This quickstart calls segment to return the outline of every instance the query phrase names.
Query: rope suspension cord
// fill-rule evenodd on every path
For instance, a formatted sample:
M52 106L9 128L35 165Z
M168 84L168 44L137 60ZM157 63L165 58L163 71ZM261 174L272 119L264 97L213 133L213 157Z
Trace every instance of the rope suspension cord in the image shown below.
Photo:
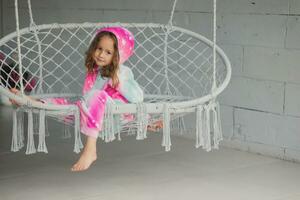
M166 27L167 29L164 39L164 69L166 85L166 91L165 91L167 95L171 95L172 94L170 88L168 78L169 80L168 73L168 59L167 55L168 47L168 37L172 28L172 23L177 0L174 0L172 10L169 21ZM164 126L163 131L163 137L162 146L164 146L166 151L170 151L171 142L170 135L170 109L168 103L165 103L164 106L163 122Z
M24 92L23 80L22 63L21 52L20 35L19 19L18 6L18 0L15 0L15 10L16 24L17 40L18 56L19 68L20 84L21 93L23 96Z
M174 0L173 7L172 5L172 10L171 12L169 21L167 25L167 29L164 40L164 63L165 67L164 71L166 83L166 91L165 91L167 95L171 95L171 93L168 79L168 66L167 49L168 38L171 28L172 30L172 23L174 14L177 1L178 0Z
M173 18L176 6L177 2L177 0L174 0L174 1L171 13L170 18L168 24L172 27Z
M41 42L38 36L38 30L36 24L33 19L32 9L31 4L31 0L29 0L27 1L28 5L28 10L30 18L30 29L33 30L35 38L37 42L38 47L39 67L40 67L39 72L39 83L40 81L38 88L36 92L41 94L42 93L43 93L42 89L43 81L43 68L42 55Z
M31 0L28 0L28 7L30 19L30 27L34 25L35 25L33 18L31 6Z
M212 94L216 89L216 6L217 0L214 0L213 3L213 79L212 90Z

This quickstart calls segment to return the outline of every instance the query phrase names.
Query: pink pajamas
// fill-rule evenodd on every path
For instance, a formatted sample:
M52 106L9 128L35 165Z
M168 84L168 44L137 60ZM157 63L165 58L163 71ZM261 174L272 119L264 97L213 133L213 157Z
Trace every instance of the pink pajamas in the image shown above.
M83 89L83 97L79 100L75 102L71 102L64 98L52 98L42 99L42 101L52 104L63 105L68 105L73 104L77 105L80 111L80 124L81 132L86 135L97 138L102 128L105 110L107 103L119 104L128 103L130 102L121 93L122 87L112 88L110 79L105 80L99 76L97 70L93 73L88 73L86 77ZM125 74L124 71L130 70L127 66L121 66L124 68L119 75L120 85L123 84L130 88L126 89L128 90L132 89L137 91L135 92L131 92L129 98L134 102L138 102L143 99L143 92L135 81L130 78L126 77L121 77ZM129 114L123 114L120 119L124 121L129 121L133 120L133 115ZM139 96L139 97L132 96L133 93ZM66 117L65 120L69 120Z
M53 104L64 105L68 105L73 104L77 105L80 111L80 122L81 132L86 135L97 138L99 133L102 129L103 119L104 117L105 107L108 99L118 100L118 102L127 103L129 102L116 90L107 84L103 90L99 90L95 91L90 99L86 102L82 100L77 101L74 103L69 102L66 98L52 98L44 99L42 100Z

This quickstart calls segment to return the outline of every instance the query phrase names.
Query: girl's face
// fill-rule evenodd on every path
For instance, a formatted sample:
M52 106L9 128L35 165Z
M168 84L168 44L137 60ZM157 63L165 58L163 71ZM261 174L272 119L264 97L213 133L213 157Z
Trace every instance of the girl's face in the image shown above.
M100 40L95 51L93 55L93 58L96 64L97 65L102 67L110 65L112 62L113 56L115 52L114 51L114 43L113 39L108 36L103 36Z

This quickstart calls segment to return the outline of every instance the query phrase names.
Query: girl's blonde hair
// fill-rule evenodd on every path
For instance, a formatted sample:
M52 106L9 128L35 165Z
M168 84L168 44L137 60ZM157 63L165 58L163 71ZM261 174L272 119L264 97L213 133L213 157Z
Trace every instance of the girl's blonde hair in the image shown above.
M101 39L106 36L112 39L114 43L114 52L111 64L107 66L103 66L100 70L101 76L103 77L107 77L112 79L112 87L117 87L119 83L119 79L117 75L119 68L119 56L118 45L118 41L116 37L113 33L106 31L102 31L95 36L90 45L86 53L85 65L88 71L89 72L93 72L96 68L97 67L95 62L93 58L93 55L96 50Z

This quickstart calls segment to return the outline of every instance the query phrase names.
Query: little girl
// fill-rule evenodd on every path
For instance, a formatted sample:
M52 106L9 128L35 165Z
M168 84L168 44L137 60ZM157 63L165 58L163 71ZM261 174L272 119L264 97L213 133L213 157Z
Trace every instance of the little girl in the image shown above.
M88 71L85 80L83 88L83 98L75 103L79 108L80 112L80 124L81 132L87 136L86 142L82 153L78 161L71 168L72 171L82 171L88 169L93 162L97 159L96 147L96 143L99 132L102 130L102 126L106 103L137 103L143 101L143 91L135 80L132 71L127 67L122 64L133 54L134 48L134 38L131 32L122 27L108 27L97 30L96 34L88 49L85 61L85 65ZM42 99L39 101L55 104L65 105L72 104L63 98L49 98L47 99ZM154 130L162 126L161 122L158 122L147 128L150 130ZM123 115L122 120L132 120L132 115ZM19 93L17 89L10 90L15 93ZM12 103L17 104L13 100Z

